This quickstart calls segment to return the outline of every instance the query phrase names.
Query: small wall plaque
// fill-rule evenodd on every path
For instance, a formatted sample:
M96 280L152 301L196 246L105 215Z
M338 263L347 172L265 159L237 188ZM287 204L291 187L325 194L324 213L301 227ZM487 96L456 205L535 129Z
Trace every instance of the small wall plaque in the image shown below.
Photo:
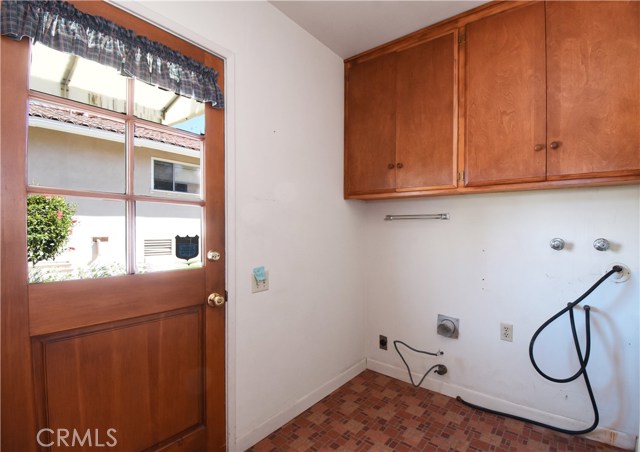
M176 243L175 250L175 254L177 258L187 260L194 258L199 255L199 236L195 235L194 237L186 236L182 237L177 235L175 238Z

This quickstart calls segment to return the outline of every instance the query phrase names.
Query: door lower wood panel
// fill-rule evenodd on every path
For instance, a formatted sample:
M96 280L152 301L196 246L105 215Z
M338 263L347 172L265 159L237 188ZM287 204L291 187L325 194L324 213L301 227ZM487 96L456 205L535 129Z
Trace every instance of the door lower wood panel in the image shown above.
M488 185L504 183L541 181L545 179L546 171L545 144L546 140L545 47L545 8L544 1L483 18L466 26L466 130L465 179L468 186Z
M114 277L29 285L29 305L30 335L40 336L59 331L78 328L166 311L170 311L201 303L206 297L203 285L204 269L191 269L187 271L171 272L162 272ZM136 290L144 285L147 289L143 291Z
M155 449L180 437L188 437L204 430L205 420L205 384L203 340L203 306L194 307L102 326L33 338L35 378L42 410L39 414L40 428L46 427L56 432L60 429L77 432L83 438L88 430L92 442L117 444L108 450L137 451ZM58 434L46 437L46 432L40 436L44 444L56 443L52 449L68 450L63 443L57 448ZM71 435L66 441L71 447L73 439ZM84 450L88 440L84 437ZM80 445L76 437L75 446Z

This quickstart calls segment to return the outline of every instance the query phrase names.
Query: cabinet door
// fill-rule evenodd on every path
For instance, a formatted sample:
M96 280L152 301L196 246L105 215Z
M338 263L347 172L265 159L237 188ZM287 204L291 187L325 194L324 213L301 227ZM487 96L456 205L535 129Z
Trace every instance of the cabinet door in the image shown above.
M396 175L396 190L410 190L455 187L454 163L455 157L454 128L455 86L455 55L457 43L454 32L402 51L397 54L396 151L397 166Z
M395 103L396 63L394 54L388 54L360 63L353 63L347 67L346 108L346 126L345 195L393 191L395 187L395 149L396 129Z
M545 4L541 2L511 10L470 23L466 28L466 131L465 175L466 185L488 185L512 182L544 181L546 172L545 139Z
M640 169L640 2L551 2L547 2L548 143L556 142L558 146L548 150L548 178L579 177L598 175L614 175Z

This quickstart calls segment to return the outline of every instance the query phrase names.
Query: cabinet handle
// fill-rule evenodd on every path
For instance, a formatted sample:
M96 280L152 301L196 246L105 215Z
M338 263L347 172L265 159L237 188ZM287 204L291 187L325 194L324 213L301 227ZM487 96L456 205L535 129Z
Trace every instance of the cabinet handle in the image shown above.
M399 162L400 163L396 163L398 164L396 165L398 169L404 168L403 167L403 163Z
M545 147L545 145L543 144L536 144L534 147L534 151L540 151L544 149Z
M388 169L394 169L395 165L393 163L389 163L388 165Z
M560 146L560 142L556 141L554 141L550 143L550 148L556 150L554 149L558 149Z

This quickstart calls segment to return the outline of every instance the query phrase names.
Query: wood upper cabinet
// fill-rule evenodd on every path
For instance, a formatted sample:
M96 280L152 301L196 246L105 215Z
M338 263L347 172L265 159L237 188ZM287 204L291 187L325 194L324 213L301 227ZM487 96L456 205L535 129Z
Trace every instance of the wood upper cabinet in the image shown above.
M444 35L363 61L347 62L346 114L345 195L448 188L455 187L455 150L456 67L457 40L455 31Z
M466 132L465 177L467 185L475 185L544 180L546 168L544 145L546 140L545 123L545 4L542 2L510 10L469 23L466 28Z
M494 1L364 53L346 61L345 198L372 199L635 183L640 182L640 1L516 1ZM462 174L464 183L456 182Z
M466 125L465 182L469 186L585 178L614 177L640 174L640 2L554 2L534 3L481 19L466 25Z
M347 66L345 152L345 194L387 192L395 188L395 167L396 115L395 111L396 99L395 87L396 79L396 65L394 53L360 63L354 63Z
M549 179L617 174L640 170L640 2L615 2L546 2L547 40L547 97L548 107L547 132L548 142L557 142L558 148L548 150L547 174Z
M455 168L456 142L454 134L455 89L457 85L455 75L456 51L457 43L453 32L397 53L396 110L396 155L397 159L396 190L408 190L456 187Z

